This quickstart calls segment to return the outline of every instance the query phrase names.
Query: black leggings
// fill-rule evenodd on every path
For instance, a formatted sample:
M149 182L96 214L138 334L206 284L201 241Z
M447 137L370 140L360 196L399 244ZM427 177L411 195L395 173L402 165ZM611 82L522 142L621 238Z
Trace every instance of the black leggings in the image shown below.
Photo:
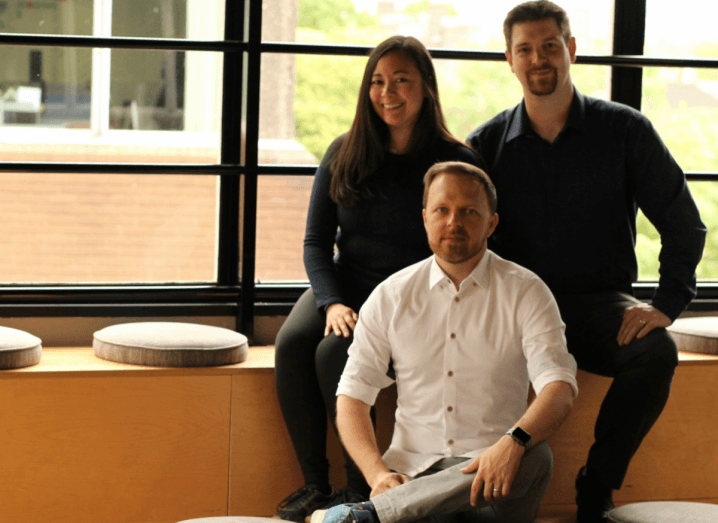
M347 350L353 338L336 337L333 333L324 338L325 315L317 310L315 296L309 288L299 299L278 333L275 343L275 381L280 407L307 485L312 484L326 491L329 486L329 464L326 455L327 416L335 425L336 411L336 390L348 357ZM370 490L359 469L344 450L346 462L347 486L368 497Z

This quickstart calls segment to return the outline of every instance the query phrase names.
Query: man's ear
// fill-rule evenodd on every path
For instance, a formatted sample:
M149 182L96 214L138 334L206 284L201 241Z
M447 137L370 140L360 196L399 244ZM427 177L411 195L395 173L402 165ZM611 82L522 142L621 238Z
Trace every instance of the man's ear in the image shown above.
M575 63L576 59L576 42L575 37L571 37L568 44L568 48L570 56L570 59L571 63Z
M491 236L495 230L497 226L499 221L499 217L498 213L494 213L490 219L489 226L488 235L487 233L487 238Z
M509 49L506 49L505 51L505 55L508 63L513 73L513 59L511 53Z

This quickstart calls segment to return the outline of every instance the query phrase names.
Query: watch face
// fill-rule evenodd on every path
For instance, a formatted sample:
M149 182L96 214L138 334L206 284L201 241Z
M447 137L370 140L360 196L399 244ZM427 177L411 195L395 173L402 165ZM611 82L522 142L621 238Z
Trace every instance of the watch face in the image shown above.
M529 434L525 431L519 427L516 427L511 430L511 435L518 440L524 445L528 444L531 438Z

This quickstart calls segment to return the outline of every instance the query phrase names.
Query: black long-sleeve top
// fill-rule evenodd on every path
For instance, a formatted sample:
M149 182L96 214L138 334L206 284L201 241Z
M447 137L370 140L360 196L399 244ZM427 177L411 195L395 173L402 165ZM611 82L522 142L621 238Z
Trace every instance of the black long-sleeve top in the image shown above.
M476 154L465 146L440 140L418 156L386 154L385 162L366 179L372 198L363 200L354 207L345 207L336 204L330 197L332 152L338 149L340 136L329 148L316 172L309 206L304 245L304 263L319 309L334 303L342 303L358 310L376 285L395 272L431 255L422 219L423 176L433 163L448 161L463 161L475 165L479 164Z
M469 142L487 162L488 172L497 188L499 223L489 246L499 254L536 272L557 295L609 290L629 290L638 273L635 251L637 208L641 209L661 236L659 284L651 304L674 320L696 294L696 267L702 255L706 232L682 172L650 123L641 113L623 105L583 96L576 89L565 126L552 144L544 140L532 130L524 103L503 112L481 126L469 136Z

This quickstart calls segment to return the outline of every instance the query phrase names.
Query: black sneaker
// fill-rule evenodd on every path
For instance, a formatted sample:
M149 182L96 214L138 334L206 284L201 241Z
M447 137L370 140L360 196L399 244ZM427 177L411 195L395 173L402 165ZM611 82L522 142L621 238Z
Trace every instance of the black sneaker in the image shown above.
M367 501L369 499L350 487L345 487L345 488L335 491L321 507L317 507L315 511L320 509L325 510L339 505L348 504L355 504ZM310 521L313 511L308 513L305 519L305 523L310 523Z
M615 507L612 498L613 490L594 478L587 474L587 469L584 465L579 472L575 484L577 493L576 497L577 511L576 523L607 523L607 513Z
M329 499L331 495L324 494L313 485L308 485L298 489L284 499L277 507L277 513L274 518L300 523L304 523L305 518L316 510L324 505Z

